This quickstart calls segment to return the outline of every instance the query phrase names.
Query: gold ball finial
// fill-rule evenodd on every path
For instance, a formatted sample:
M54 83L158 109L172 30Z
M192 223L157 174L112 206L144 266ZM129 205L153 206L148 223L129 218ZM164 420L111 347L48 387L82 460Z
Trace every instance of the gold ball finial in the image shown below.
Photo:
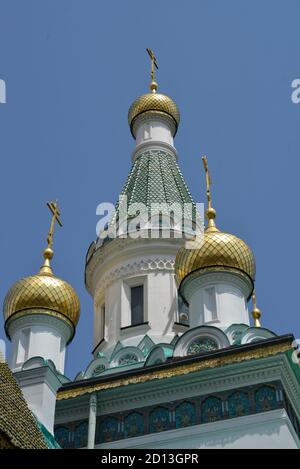
M52 260L50 259L52 259L54 254L53 250L49 247L48 247L43 251L43 255L44 259Z
M253 292L252 297L253 304L253 308L252 313L251 313L254 320L254 326L257 327L261 327L260 321L261 315L261 310L257 307L256 300L256 294L257 293Z
M206 210L206 216L208 220L214 220L216 217L216 210L213 208L211 207Z
M152 80L149 86L152 93L156 93L156 92L158 88L158 86L157 82L153 80L153 82Z

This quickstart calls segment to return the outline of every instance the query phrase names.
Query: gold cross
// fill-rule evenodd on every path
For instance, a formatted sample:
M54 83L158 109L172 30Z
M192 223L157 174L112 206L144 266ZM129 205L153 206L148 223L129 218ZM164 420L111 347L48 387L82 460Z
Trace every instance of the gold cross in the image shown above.
M206 191L208 203L208 208L211 208L211 193L210 188L211 184L211 180L208 168L208 165L206 156L202 156L202 159L206 175Z
M53 242L53 235L54 231L55 221L62 227L62 223L59 217L60 217L60 213L58 209L58 205L56 200L56 202L47 202L48 207L52 213L52 217L51 221L50 228L47 238L48 248L52 248Z
M154 77L155 68L158 69L158 66L156 58L153 51L149 48L146 49L150 57L151 61L151 77L152 83L154 80L155 82Z

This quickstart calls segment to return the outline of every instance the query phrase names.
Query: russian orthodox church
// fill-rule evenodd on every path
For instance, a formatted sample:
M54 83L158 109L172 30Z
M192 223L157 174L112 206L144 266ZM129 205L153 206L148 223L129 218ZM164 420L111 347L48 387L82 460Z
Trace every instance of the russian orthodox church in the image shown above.
M13 344L9 365L39 426L53 436L62 448L300 448L300 368L295 357L293 334L279 335L262 326L254 292L255 276L255 257L249 246L235 235L223 232L216 222L216 212L212 205L210 180L206 158L202 158L206 176L207 205L205 230L196 243L193 229L197 224L197 208L178 166L174 140L180 121L179 109L173 99L159 92L154 76L156 62L153 52L149 51L152 63L150 91L134 101L129 110L128 119L135 146L132 155L132 166L111 222L87 250L85 272L85 285L93 300L94 316L93 360L72 380L64 375L66 347L73 340L80 312L80 304L76 293L70 285L56 276L51 266L54 223L60 223L57 203L48 204L53 216L43 263L38 273L16 282L10 289L4 301L5 332ZM147 209L137 224L134 218L140 203ZM124 200L129 218L123 219ZM112 225L117 229L117 236L110 236ZM174 208L168 224L169 206ZM158 209L149 217L150 207ZM187 240L195 242L191 249Z

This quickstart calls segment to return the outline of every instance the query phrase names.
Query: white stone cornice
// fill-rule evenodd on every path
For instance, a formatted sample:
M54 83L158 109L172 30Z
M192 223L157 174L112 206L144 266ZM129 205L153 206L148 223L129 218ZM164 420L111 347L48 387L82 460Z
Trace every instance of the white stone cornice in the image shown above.
M92 297L95 293L95 288L104 274L106 275L109 271L117 265L122 264L126 265L128 262L132 262L132 258L139 256L146 259L153 255L159 257L162 255L163 257L168 256L175 259L178 250L184 242L184 238L160 238L156 239L150 238L140 238L134 239L128 236L127 238L117 238L110 241L95 250L86 267L86 286Z
M41 311L41 314L37 314L35 309L35 314L30 314L30 309L25 315L20 317L13 320L13 316L11 319L8 326L9 328L9 334L12 336L18 329L22 329L26 327L30 328L30 327L39 325L40 326L48 326L58 331L62 336L67 343L73 333L73 328L67 324L67 322L57 317L46 314L45 310Z
M124 265L120 265L107 271L98 281L99 286L96 290L95 294L94 301L95 306L99 305L103 302L104 293L107 287L113 282L117 280L127 278L132 276L143 275L146 273L159 271L160 272L165 272L174 273L174 258L160 258L146 258L139 261L140 262L135 261L129 262Z
M201 288L215 285L219 283L229 283L242 291L243 295L247 298L249 291L249 282L245 277L233 272L228 272L224 271L220 272L216 268L216 271L206 272L204 273L199 270L199 276L195 271L195 275L189 279L188 277L183 284L184 294L188 301L195 291Z
M177 160L178 158L178 153L175 147L165 142L151 140L151 141L142 143L137 146L132 153L131 160L132 158L132 162L136 162L135 161L140 155L146 151L152 151L150 150L167 152Z

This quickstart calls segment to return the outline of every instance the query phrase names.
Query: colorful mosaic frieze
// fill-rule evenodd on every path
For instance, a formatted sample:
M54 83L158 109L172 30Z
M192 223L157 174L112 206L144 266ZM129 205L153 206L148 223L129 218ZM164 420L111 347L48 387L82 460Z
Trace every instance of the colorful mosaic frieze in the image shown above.
M230 390L205 396L198 396L188 399L164 403L160 405L141 408L112 415L102 416L97 417L96 444L107 443L121 439L135 437L151 433L155 433L202 424L264 412L281 408L285 408L296 431L300 433L300 426L286 397L280 382L276 381L265 385L248 386L234 391ZM61 447L66 448L74 447L79 448L87 445L88 422L84 421L65 425L57 426L55 430L55 437Z

